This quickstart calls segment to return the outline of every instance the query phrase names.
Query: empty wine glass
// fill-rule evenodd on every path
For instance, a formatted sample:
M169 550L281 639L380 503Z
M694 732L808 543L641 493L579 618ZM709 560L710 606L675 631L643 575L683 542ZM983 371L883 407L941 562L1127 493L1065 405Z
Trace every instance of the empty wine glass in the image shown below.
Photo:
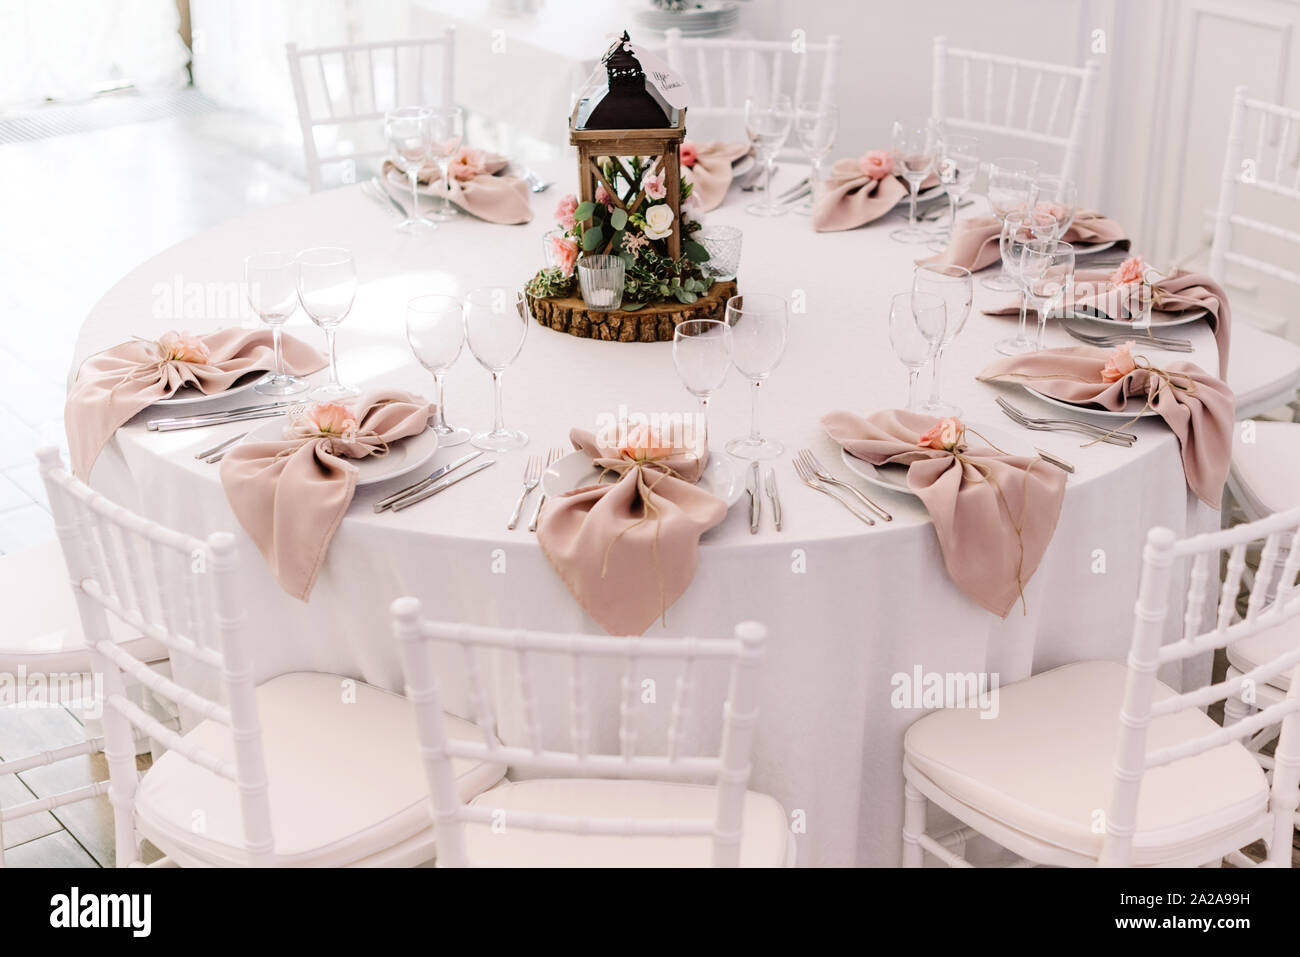
M778 295L750 293L731 297L727 302L725 315L732 334L732 357L735 367L751 381L751 429L748 436L731 439L724 448L735 457L747 459L763 459L775 457L783 451L782 443L761 436L758 426L758 391L782 358L788 337L788 303Z
M475 434L470 441L475 447L496 451L504 451L525 446L529 437L521 431L507 429L504 424L502 394L502 374L522 350L529 322L529 310L524 293L504 286L489 286L472 290L464 299L466 339L472 354L492 375L494 387L494 424L492 430Z
M336 329L351 311L357 288L356 268L352 251L339 247L313 247L298 253L298 295L304 309L315 324L324 330L328 343L330 375L329 382L312 391L313 400L330 401L360 395L360 389L341 383L338 374L336 348Z
M945 134L940 144L940 157L937 168L939 178L948 198L950 210L949 224L935 233L930 245L937 251L942 251L955 230L958 208L970 188L979 169L978 149L979 141L976 137L962 134Z
M923 411L936 416L959 416L963 413L959 407L941 398L941 364L945 348L963 329L970 311L973 295L973 284L970 270L962 266L937 264L917 266L914 274L913 293L926 293L939 296L945 303L945 330L936 348L932 364L932 384L930 398L921 407Z
M908 370L909 379L907 409L911 411L919 411L916 393L916 385L920 371L934 355L945 333L946 315L944 300L933 293L912 291L896 294L891 301L889 320L890 341L897 358Z
M256 382L252 389L260 394L271 396L287 396L299 394L308 388L308 380L285 373L283 358L281 328L298 306L297 279L297 264L294 254L281 251L269 251L250 254L244 261L244 279L250 306L260 319L272 329L276 367Z
M928 242L933 236L917 223L917 197L921 183L933 172L938 152L938 132L932 120L927 117L894 122L891 151L895 169L909 184L909 225L893 231L890 236L898 241L912 243Z
M1035 239L1023 245L1021 274L1024 278L1026 299L1036 308L1038 319L1036 349L1043 350L1047 316L1062 307L1072 294L1075 268L1075 251L1071 244L1053 239Z
M992 161L989 168L987 194L991 210L1003 226L1008 214L1026 209L1035 201L1037 179L1039 174L1039 164L1033 160L1017 158L1000 158ZM997 276L983 278L982 283L985 288L1006 292L1015 291L1019 285L1007 271L1005 265Z
M1004 355L1018 355L1034 351L1035 343L1027 337L1026 330L1028 299L1024 294L1024 278L1021 268L1024 263L1023 252L1025 244L1033 240L1054 239L1057 232L1057 220L1048 214L1027 209L1009 213L1005 218L999 240L999 244L1004 270L1013 280L1022 293L1017 334L1013 337L1003 339L995 343L995 350Z
M431 143L429 152L438 164L440 181L439 202L430 215L437 221L445 221L459 216L459 210L449 199L450 184L448 180L450 161L462 145L464 133L464 112L460 106L430 108Z
M799 214L810 214L817 185L825 179L823 164L834 144L838 126L838 108L830 103L807 102L796 105L794 128L801 147L808 156L811 166L809 177L809 198L794 208Z
M437 407L433 430L437 434L440 446L451 447L467 442L470 434L467 428L452 428L446 422L445 405L444 374L456 361L461 353L465 337L464 303L456 297L430 294L409 299L406 310L406 333L408 342L418 362L434 376Z
M683 321L675 327L673 343L673 358L678 374L686 389L699 400L702 420L703 447L708 448L708 405L711 397L721 386L731 365L733 348L731 327L723 320L700 319Z
M776 155L784 144L791 130L793 115L790 98L784 95L768 96L754 95L745 100L744 115L745 126L758 160L764 166L764 200L746 207L746 211L752 214L766 216L782 215L787 211L786 207L774 201L771 185Z
M1057 239L1062 239L1071 227L1077 213L1077 186L1073 181L1058 175L1039 175L1038 180L1037 199L1035 207L1038 211L1047 213L1057 219Z
M397 228L405 232L417 232L436 228L436 224L427 217L420 214L419 205L418 176L420 170L429 159L432 133L432 114L429 109L421 107L404 107L385 112L385 134L395 167L408 175L412 196L411 215L397 224Z

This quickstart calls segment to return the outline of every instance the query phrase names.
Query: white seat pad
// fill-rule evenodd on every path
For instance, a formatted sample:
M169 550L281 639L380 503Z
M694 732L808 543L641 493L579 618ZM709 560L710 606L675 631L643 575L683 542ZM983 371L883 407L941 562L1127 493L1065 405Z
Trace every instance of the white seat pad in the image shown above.
M1067 665L999 689L998 715L986 720L976 708L935 711L909 727L904 748L911 765L957 800L983 814L1040 841L1088 856L1099 856L1104 834L1093 832L1097 815L1108 811L1114 782L1113 769L1127 668L1113 661L1089 661ZM1133 852L1136 864L1158 863L1217 834L1229 832L1264 813L1269 795L1262 770L1246 749L1237 742L1144 773L1141 787ZM1214 731L1219 725L1197 710L1178 712L1151 722L1146 747L1153 750ZM1158 681L1153 700L1160 701L1176 694Z
M1300 618L1293 617L1273 627L1229 644L1225 650L1229 663L1240 671L1248 672L1261 665L1276 659L1300 645ZM1268 684L1283 691L1289 691L1293 670L1280 673L1269 680Z
M657 836L586 835L533 831L509 825L510 810L598 817L714 819L717 790L711 786L643 780L599 779L532 779L518 782L504 782L473 799L472 806L504 809L504 830L494 831L490 825L472 824L466 826L466 848L470 862L479 866L516 867L708 867L713 842L710 836L661 837ZM749 791L744 804L740 863L742 867L780 867L786 864L790 837L786 815L779 803L769 796Z
M1250 418L1272 408L1292 401L1300 384L1300 346L1280 336L1266 332L1239 319L1234 321L1231 336L1231 352L1226 383L1233 392L1236 400L1236 415L1238 419Z
M276 864L284 866L342 866L397 844L432 827L427 784L410 703L404 697L340 676L323 673L292 673L273 678L256 689L267 775ZM175 751L169 751L143 776L137 797L137 821L142 833L166 852L175 845L213 865L239 865L246 862L238 789L232 782L196 765ZM504 767L457 758L453 763L461 799L465 801L502 778ZM185 735L187 740L233 762L233 744L229 729L213 721L203 721ZM451 738L483 740L477 726L448 714L446 725Z
M1252 442L1243 442L1243 423L1234 428L1232 472L1234 483L1247 500L1244 504L1255 514L1264 515L1287 510L1300 504L1300 423L1256 420L1248 423L1254 433Z

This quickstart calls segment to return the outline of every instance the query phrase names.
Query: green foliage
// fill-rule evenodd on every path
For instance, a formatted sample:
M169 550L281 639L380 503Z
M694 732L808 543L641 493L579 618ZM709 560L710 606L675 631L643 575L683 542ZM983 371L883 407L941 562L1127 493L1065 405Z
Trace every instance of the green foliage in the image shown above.
M557 267L546 267L539 271L527 284L525 288L526 293L535 298L565 297L573 291L575 284L575 276L564 276Z

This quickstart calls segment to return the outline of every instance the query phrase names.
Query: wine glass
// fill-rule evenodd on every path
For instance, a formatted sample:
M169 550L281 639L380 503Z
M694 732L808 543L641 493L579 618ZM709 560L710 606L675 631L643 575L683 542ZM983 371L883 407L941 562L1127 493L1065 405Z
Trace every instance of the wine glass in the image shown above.
M1045 213L1025 209L1007 214L998 240L1004 270L1014 281L1022 293L1017 336L1003 339L995 343L995 350L1004 355L1018 355L1034 351L1035 345L1026 334L1028 299L1024 294L1024 277L1020 269L1024 264L1023 253L1024 245L1032 240L1045 239L1054 239L1057 233L1057 222L1055 218Z
M445 406L444 374L459 358L465 338L464 304L457 297L431 294L412 298L406 306L406 336L413 353L422 366L432 373L435 383L437 409L433 429L438 436L439 446L450 447L462 444L469 440L469 430L465 428L452 428L446 423Z
M731 327L724 320L698 319L683 321L675 327L673 343L673 359L679 376L687 390L699 400L703 426L704 448L708 448L708 403L713 394L720 388L731 365L733 348Z
M730 454L742 459L765 459L777 456L784 450L780 442L762 437L758 427L758 391L782 358L788 335L788 303L778 295L749 293L732 297L727 301L725 315L732 334L732 359L737 369L752 382L751 430L748 436L731 439L725 447Z
M1073 181L1058 175L1039 175L1035 209L1053 216L1058 220L1057 239L1063 239L1072 225L1077 213L1077 186Z
M920 371L934 355L944 335L946 324L945 300L933 293L912 291L896 294L891 301L889 320L890 341L897 358L908 370L909 378L907 410L919 411L916 395L916 385Z
M410 182L412 197L411 215L397 224L397 228L405 232L419 232L436 228L436 223L419 213L418 173L430 156L432 128L432 114L429 109L421 107L402 107L385 112L385 134L395 167L407 174Z
M800 145L809 158L811 166L809 177L810 197L794 209L801 214L810 214L818 185L824 178L823 163L834 144L838 126L838 108L830 103L804 102L797 105L795 113L794 126Z
M244 279L250 306L260 319L272 329L276 367L256 382L252 389L260 394L271 396L289 396L299 394L308 388L308 380L285 373L283 358L281 328L298 306L297 281L297 264L294 254L281 251L268 251L251 254L244 261Z
M505 451L526 446L529 437L521 431L507 429L504 424L502 396L502 374L522 350L529 322L529 310L524 292L501 286L488 286L473 290L464 299L466 339L472 354L492 375L495 395L494 410L494 425L492 430L475 434L470 441L475 447L495 451Z
M1023 244L1021 274L1024 279L1026 297L1037 309L1038 320L1036 349L1041 351L1044 346L1046 322L1048 315L1055 310L1061 308L1072 294L1075 268L1075 251L1071 244L1056 239L1036 239Z
M963 329L969 314L973 296L973 284L970 270L959 265L919 265L914 272L913 293L926 293L939 296L945 304L945 331L936 348L932 365L932 384L930 398L921 407L922 411L941 417L957 417L963 413L959 407L941 398L941 362L945 348Z
M1026 209L1034 202L1039 171L1039 164L1033 160L1017 158L1001 158L992 161L989 168L987 192L990 208L1001 224L1005 225L1005 219L1010 213ZM1005 263L998 276L982 279L985 288L1005 292L1014 291L1019 287L1013 277L1006 271Z
M448 178L450 161L462 144L464 133L464 112L460 106L430 108L431 148L431 154L438 164L441 184L439 203L430 215L437 221L445 221L457 217L460 211L449 199L450 184Z
M976 137L962 134L945 134L940 144L940 157L937 168L939 177L949 200L950 214L949 225L939 230L931 241L931 248L942 252L954 232L958 208L972 184L979 168L978 150L979 141Z
M766 216L783 215L786 211L786 207L774 201L771 188L776 154L784 144L791 130L793 114L790 98L785 95L768 96L754 95L745 99L744 120L747 133L754 144L754 150L758 160L764 167L764 200L746 207L746 211L752 214Z
M338 375L336 351L336 329L351 311L357 288L355 260L351 251L340 247L315 247L301 251L298 256L298 295L304 309L314 323L325 331L328 345L330 374L329 382L315 389L310 396L315 400L330 401L357 396L361 391L355 387L341 383Z
M893 231L890 237L901 242L920 243L931 241L932 235L917 223L917 198L920 185L933 171L938 153L938 132L932 120L927 117L895 122L893 127L892 152L895 170L908 182L910 197L908 226Z

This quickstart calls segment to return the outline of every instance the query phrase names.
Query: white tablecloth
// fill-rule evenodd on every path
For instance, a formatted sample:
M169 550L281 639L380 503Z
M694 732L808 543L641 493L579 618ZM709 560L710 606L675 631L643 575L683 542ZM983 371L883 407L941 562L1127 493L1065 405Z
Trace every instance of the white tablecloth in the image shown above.
M785 504L785 531L750 534L743 504L705 538L696 581L652 633L724 635L741 619L763 620L770 628L752 785L802 814L801 864L896 864L899 850L902 733L923 712L891 706L892 676L925 672L997 672L1002 684L1074 659L1122 656L1127 649L1143 536L1156 523L1183 533L1215 526L1218 516L1186 493L1176 441L1157 418L1131 427L1141 436L1135 448L1080 447L1078 438L1055 433L1018 433L1075 464L1056 535L1026 593L1027 605L1000 621L959 592L947 578L931 524L914 498L879 492L896 521L867 528L829 499L796 483L788 454L806 445L843 472L817 421L828 409L874 410L903 402L906 376L891 352L885 323L889 296L909 286L911 260L922 251L889 240L890 221L845 234L814 234L806 218L757 219L742 212L747 195L737 192L710 219L745 229L740 287L786 294L795 306L786 358L761 392L762 426L788 450L775 464ZM369 505L392 487L362 490L337 534L309 605L284 596L232 517L214 467L196 462L192 454L247 426L164 434L146 432L142 418L118 432L95 468L93 483L115 499L195 533L226 529L238 534L259 678L297 669L330 670L398 690L403 682L386 612L392 598L416 594L434 617L500 625L595 632L525 530L505 531L526 456L566 442L568 430L618 408L691 411L693 402L676 379L669 344L623 344L578 339L533 325L521 356L505 375L506 421L533 437L529 449L496 456L498 465L443 495L401 514L374 515ZM498 226L470 220L443 225L426 241L397 234L391 218L354 188L336 190L228 223L170 249L130 274L99 303L82 330L77 359L134 335L153 336L174 327L204 332L240 319L219 290L240 277L242 257L255 248L340 244L356 249L362 286L339 336L342 375L427 391L432 381L412 360L402 336L404 301L418 292L460 292L497 279L521 284L539 265L541 236L570 173L557 169L561 186L534 198L535 221L527 226ZM993 402L1000 389L974 380L1014 321L979 315L998 296L977 286L975 312L945 362L948 395L965 407L967 421L1014 433ZM453 423L483 429L491 417L490 379L467 352L447 377L448 414ZM714 445L748 428L748 385L734 373L713 403ZM1198 324L1178 330L1196 339L1195 361L1213 372L1217 364L1210 332ZM169 289L191 289L189 313L164 309ZM319 343L321 334L298 316L289 330ZM509 687L502 687L503 736L512 734ZM1014 400L1032 412L1049 408L1018 392ZM608 730L618 713L611 703L601 726ZM439 464L466 450L440 450ZM1071 342L1052 329L1051 346Z

